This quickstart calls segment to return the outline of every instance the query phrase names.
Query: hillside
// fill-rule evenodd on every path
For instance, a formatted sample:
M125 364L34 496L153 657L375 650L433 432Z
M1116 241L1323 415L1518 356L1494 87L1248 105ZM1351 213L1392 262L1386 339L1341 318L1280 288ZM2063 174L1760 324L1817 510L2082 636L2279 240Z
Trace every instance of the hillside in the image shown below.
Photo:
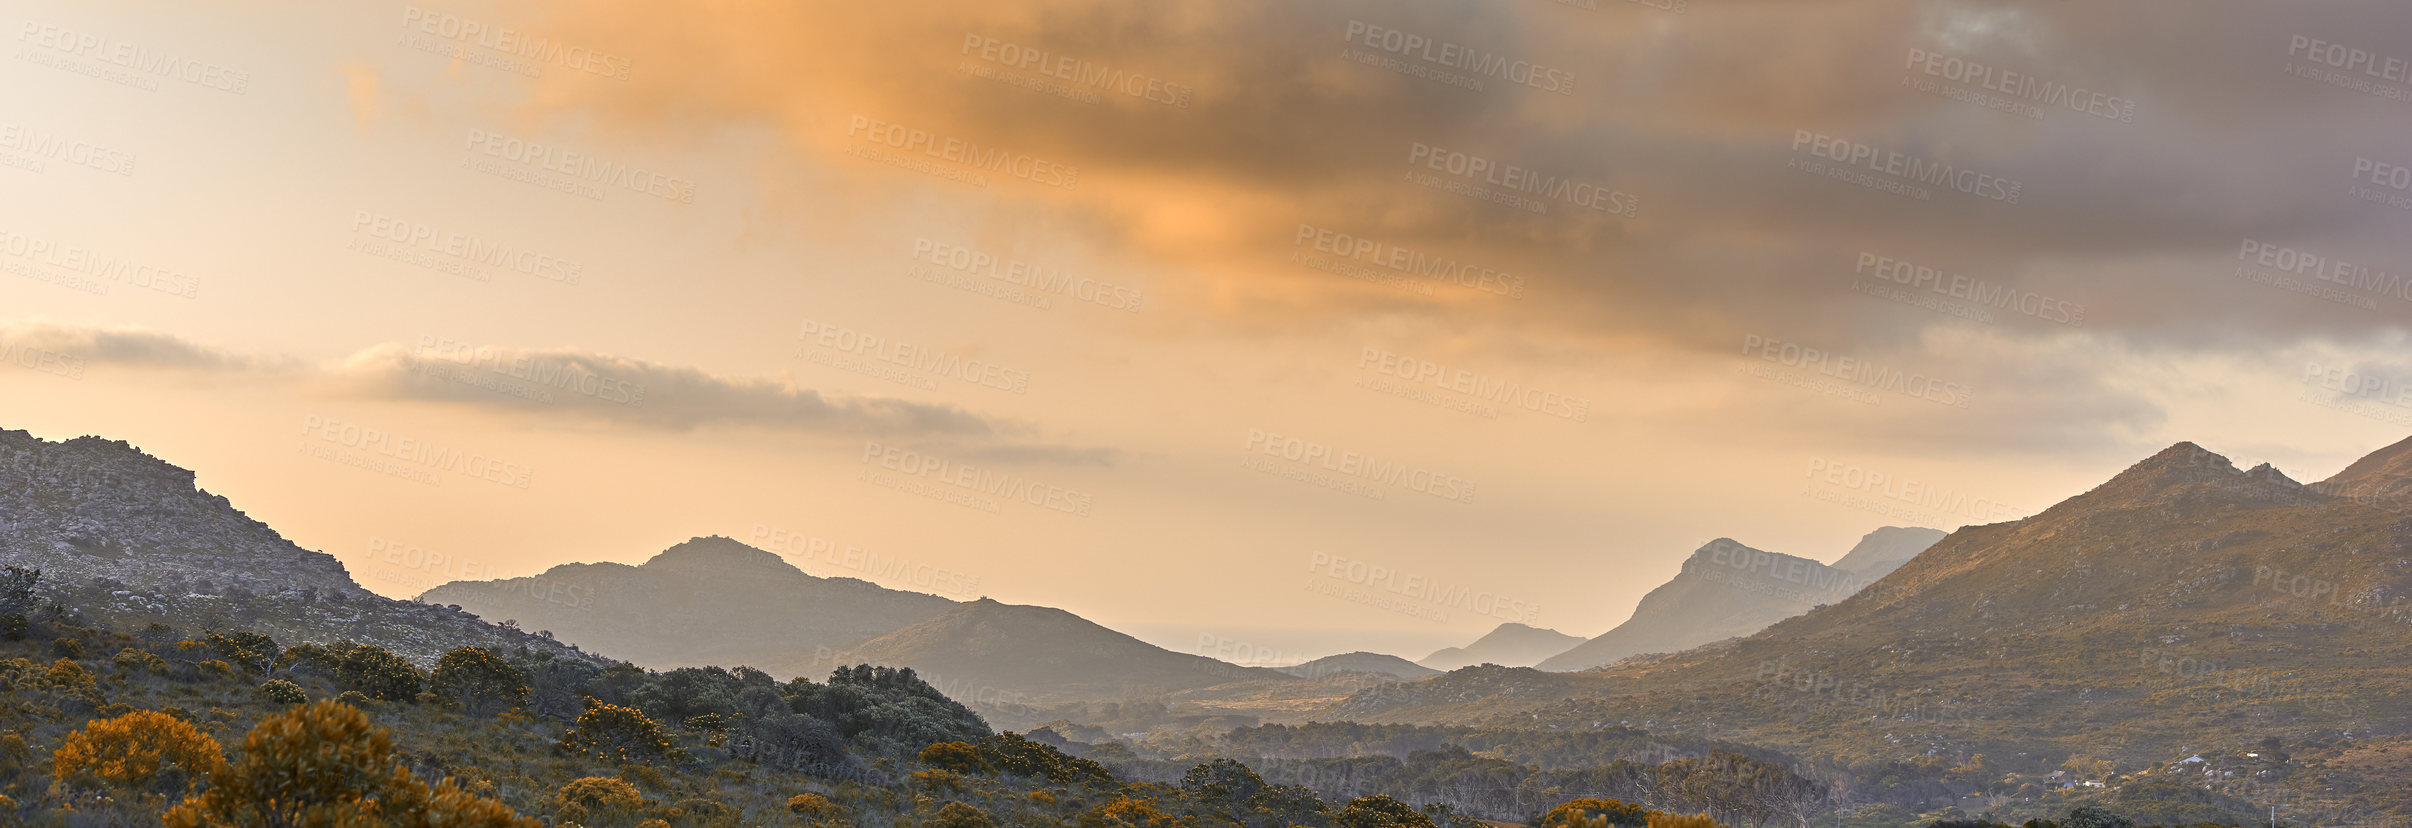
M825 675L833 665L829 652L937 617L957 604L939 596L887 589L859 579L813 577L772 553L718 536L696 538L671 547L639 566L614 563L564 564L527 578L445 583L419 596L423 601L456 605L484 617L517 619L523 627L548 629L563 640L650 668L745 664L785 677Z
M1128 698L1243 681L1299 681L1277 670L1237 666L1210 658L1168 651L1055 608L1004 604L987 598L956 606L933 619L870 640L832 655L832 663L863 663L912 668L954 698L976 705L1074 699Z
M1715 736L1810 754L1968 756L1980 753L2022 772L2054 767L2073 754L2090 754L2130 774L2198 752L2246 752L2266 738L2281 739L2294 762L2246 777L2265 785L2302 781L2286 793L2377 809L2377 791L2402 790L2404 767L2383 757L2404 749L2412 721L2401 668L2412 656L2412 524L2397 512L2321 493L2266 465L2240 471L2225 458L2183 442L2136 464L2107 482L2022 521L1962 528L1862 593L1741 639L1580 674L1590 685L1574 699L1502 692L1453 714L1453 722L1529 727L1581 727L1606 722ZM2398 443L2353 469L2400 468L2412 446ZM1393 715L1370 697L1349 702L1376 717ZM2348 487L2374 479L2357 473L2338 483Z
M1933 530L1886 527L1866 536L1834 566L1809 559L1755 549L1723 537L1699 547L1684 563L1678 575L1644 596L1630 619L1610 631L1536 664L1541 670L1578 671L1612 663L1637 654L1675 652L1732 637L1746 636L1820 605L1838 602L1877 580L1943 536Z
M1446 648L1433 653L1415 663L1435 670L1446 671L1487 663L1510 667L1529 667L1582 643L1584 638L1514 622L1505 622L1467 646Z
M1942 540L1948 534L1940 530L1921 527L1888 527L1877 529L1867 534L1849 551L1829 566L1852 572L1867 582L1879 580Z
M1409 679L1438 675L1441 671L1425 667L1396 656L1360 651L1329 656L1275 669L1286 674L1303 678L1314 679L1347 673L1355 673Z
M160 623L190 635L210 627L260 630L285 643L351 641L373 643L423 663L459 645L483 644L571 652L555 642L444 608L382 598L360 587L333 556L301 548L198 484L195 474L122 442L86 436L55 443L18 430L0 430L0 548L7 564L39 569L51 597L85 615L124 625Z

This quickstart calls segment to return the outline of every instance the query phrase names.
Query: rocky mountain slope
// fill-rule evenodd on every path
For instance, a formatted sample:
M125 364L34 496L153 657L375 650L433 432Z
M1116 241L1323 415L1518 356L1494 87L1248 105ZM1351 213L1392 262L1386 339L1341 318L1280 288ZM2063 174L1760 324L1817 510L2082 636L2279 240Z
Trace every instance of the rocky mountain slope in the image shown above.
M1810 559L1755 549L1723 537L1696 549L1677 576L1644 596L1630 619L1606 633L1537 663L1540 670L1575 671L1606 665L1636 654L1674 652L1732 637L1748 635L1821 605L1836 603L1875 582L1944 536L1935 530L1888 527L1869 534L1833 566Z
M2142 773L2197 752L2224 750L2240 755L2266 739L2279 738L2296 759L2248 783L2286 786L2286 796L2345 801L2401 790L2412 770L2383 757L2412 746L2412 697L2402 692L2412 641L2412 519L2397 511L2319 491L2368 485L2371 469L2399 468L2412 459L2412 443L2389 447L2322 487L2303 486L2267 464L2247 470L2188 442L2135 464L2103 484L2024 520L1960 529L1865 591L1747 637L1576 675L1590 684L1567 698L1495 687L1482 702L1461 702L1446 718L1466 724L1556 728L1615 723L1715 736L1813 755L1966 757L1981 754L2016 771L2044 771L2077 754L2092 756L2118 772ZM1345 705L1377 720L1408 712L1363 693Z
M1433 653L1415 663L1435 670L1449 671L1485 663L1509 667L1529 667L1582 643L1586 639L1549 629L1538 628L1515 622L1506 622L1466 646L1446 648Z
M163 623L188 636L208 627L266 632L283 644L351 640L377 644L423 662L462 645L530 646L568 652L570 648L536 635L492 625L459 611L379 597L354 583L344 566L329 554L302 549L220 497L198 487L195 474L127 444L88 436L54 443L17 430L0 430L0 562L40 569L53 598L76 612L111 618L114 623Z
M614 563L568 563L525 578L445 583L420 595L421 601L458 605L483 617L517 619L523 627L548 629L561 639L651 668L747 664L782 678L802 676L818 679L835 667L830 652L935 618L957 605L939 596L889 589L859 579L815 577L770 553L727 537L699 537L671 547L639 566Z

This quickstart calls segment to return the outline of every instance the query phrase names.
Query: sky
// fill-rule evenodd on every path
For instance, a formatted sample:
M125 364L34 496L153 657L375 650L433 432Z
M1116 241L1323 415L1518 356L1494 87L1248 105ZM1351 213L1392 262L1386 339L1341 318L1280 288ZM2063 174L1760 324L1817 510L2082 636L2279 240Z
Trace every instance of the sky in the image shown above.
M1511 621L1596 636L1715 537L1831 562L1880 525L1976 525L2031 515L2182 439L2312 482L2412 432L2412 20L2391 2L2028 4L1887 0L1464 0L839 4L823 2L173 3L0 1L0 427L124 440L197 473L201 485L395 598L451 580L525 576L562 562L639 561L692 536L726 535L781 554L807 572L947 595L1062 607L1171 649L1265 663L1367 649L1418 658Z

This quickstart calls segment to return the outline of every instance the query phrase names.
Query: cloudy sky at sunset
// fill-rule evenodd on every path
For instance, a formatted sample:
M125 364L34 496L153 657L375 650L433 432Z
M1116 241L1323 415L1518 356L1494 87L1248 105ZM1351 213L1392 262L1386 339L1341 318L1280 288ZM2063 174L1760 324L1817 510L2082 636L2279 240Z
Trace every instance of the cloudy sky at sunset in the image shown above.
M689 536L723 534L780 552L808 573L1065 609L1183 652L1215 640L1281 659L1368 648L1418 658L1510 619L1595 636L1713 537L1830 561L1879 525L1959 526L2027 516L2180 439L2313 481L2412 431L2412 34L2383 0L2319 4L1668 0L781 3L77 3L0 2L0 428L123 439L198 473L202 485L394 597L455 579L524 576L565 561L638 561Z

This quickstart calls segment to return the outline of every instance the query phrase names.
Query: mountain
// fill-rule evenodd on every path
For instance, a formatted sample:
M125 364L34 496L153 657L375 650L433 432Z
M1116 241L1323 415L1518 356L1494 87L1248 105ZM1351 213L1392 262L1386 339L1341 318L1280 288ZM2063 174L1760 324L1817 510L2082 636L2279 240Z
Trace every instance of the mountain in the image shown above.
M0 548L7 564L41 569L49 597L76 613L107 619L117 625L167 624L178 634L197 637L206 629L266 632L281 645L346 639L379 645L422 663L463 645L525 646L567 653L573 648L445 608L386 599L359 587L342 563L328 554L301 548L223 498L198 487L196 474L122 442L87 436L54 443L17 430L0 430Z
M1552 671L1578 671L1612 663L1637 654L1675 652L1722 639L1748 635L1821 605L1838 602L1878 579L1943 536L1933 530L1887 527L1871 533L1833 566L1805 558L1755 549L1723 537L1696 549L1677 576L1644 596L1629 619L1610 631L1539 662L1537 668Z
M1867 582L1879 580L1947 536L1943 531L1921 527L1893 527L1887 526L1868 533L1847 553L1829 566L1850 571Z
M1583 638L1547 629L1507 621L1467 646L1446 648L1433 653L1416 663L1422 666L1443 672L1486 663L1509 667L1530 667L1549 657L1565 651L1583 642Z
M1367 652L1350 652L1321 658L1286 667L1275 668L1280 672L1297 677L1313 679L1345 673L1371 674L1406 679L1412 679L1435 675L1443 671L1425 667L1396 656Z
M958 605L930 620L883 635L833 655L833 663L863 663L912 668L948 695L969 704L1023 704L1055 700L1122 698L1205 687L1239 681L1298 681L1295 677L1267 668L1242 667L1202 656L1171 652L1055 608L1005 604L986 598Z
M2246 781L2283 787L2284 797L2398 806L2412 766L2380 757L2412 747L2412 698L2401 692L2412 653L2412 518L2301 484L2266 463L2247 470L2191 443L2180 443L2126 469L2106 482L2024 520L1959 529L1867 590L1744 638L1577 674L1591 685L1566 700L1525 701L1502 689L1450 716L1459 722L1546 729L1625 723L1663 731L1700 733L1812 755L1896 757L1985 755L2008 770L2040 773L2074 754L2088 754L2131 774L2193 754L2242 756L2266 739L2280 739L2297 764L2246 771ZM2406 448L2399 444L2340 475L2341 491L2373 485ZM1375 707L1379 697L1362 693L1351 705Z
M451 582L426 591L419 600L456 605L484 617L517 620L522 627L548 629L561 639L651 668L750 665L781 678L800 676L818 679L836 666L829 658L832 651L936 618L957 605L939 596L888 589L859 579L815 577L775 555L726 537L698 537L673 546L638 566L615 563L577 563L555 566L536 576L492 581Z
M2406 499L2412 492L2412 437L2362 458L2330 478L2312 485L2314 489L2334 496L2358 500L2375 505L2391 505L2399 510L2412 501Z

